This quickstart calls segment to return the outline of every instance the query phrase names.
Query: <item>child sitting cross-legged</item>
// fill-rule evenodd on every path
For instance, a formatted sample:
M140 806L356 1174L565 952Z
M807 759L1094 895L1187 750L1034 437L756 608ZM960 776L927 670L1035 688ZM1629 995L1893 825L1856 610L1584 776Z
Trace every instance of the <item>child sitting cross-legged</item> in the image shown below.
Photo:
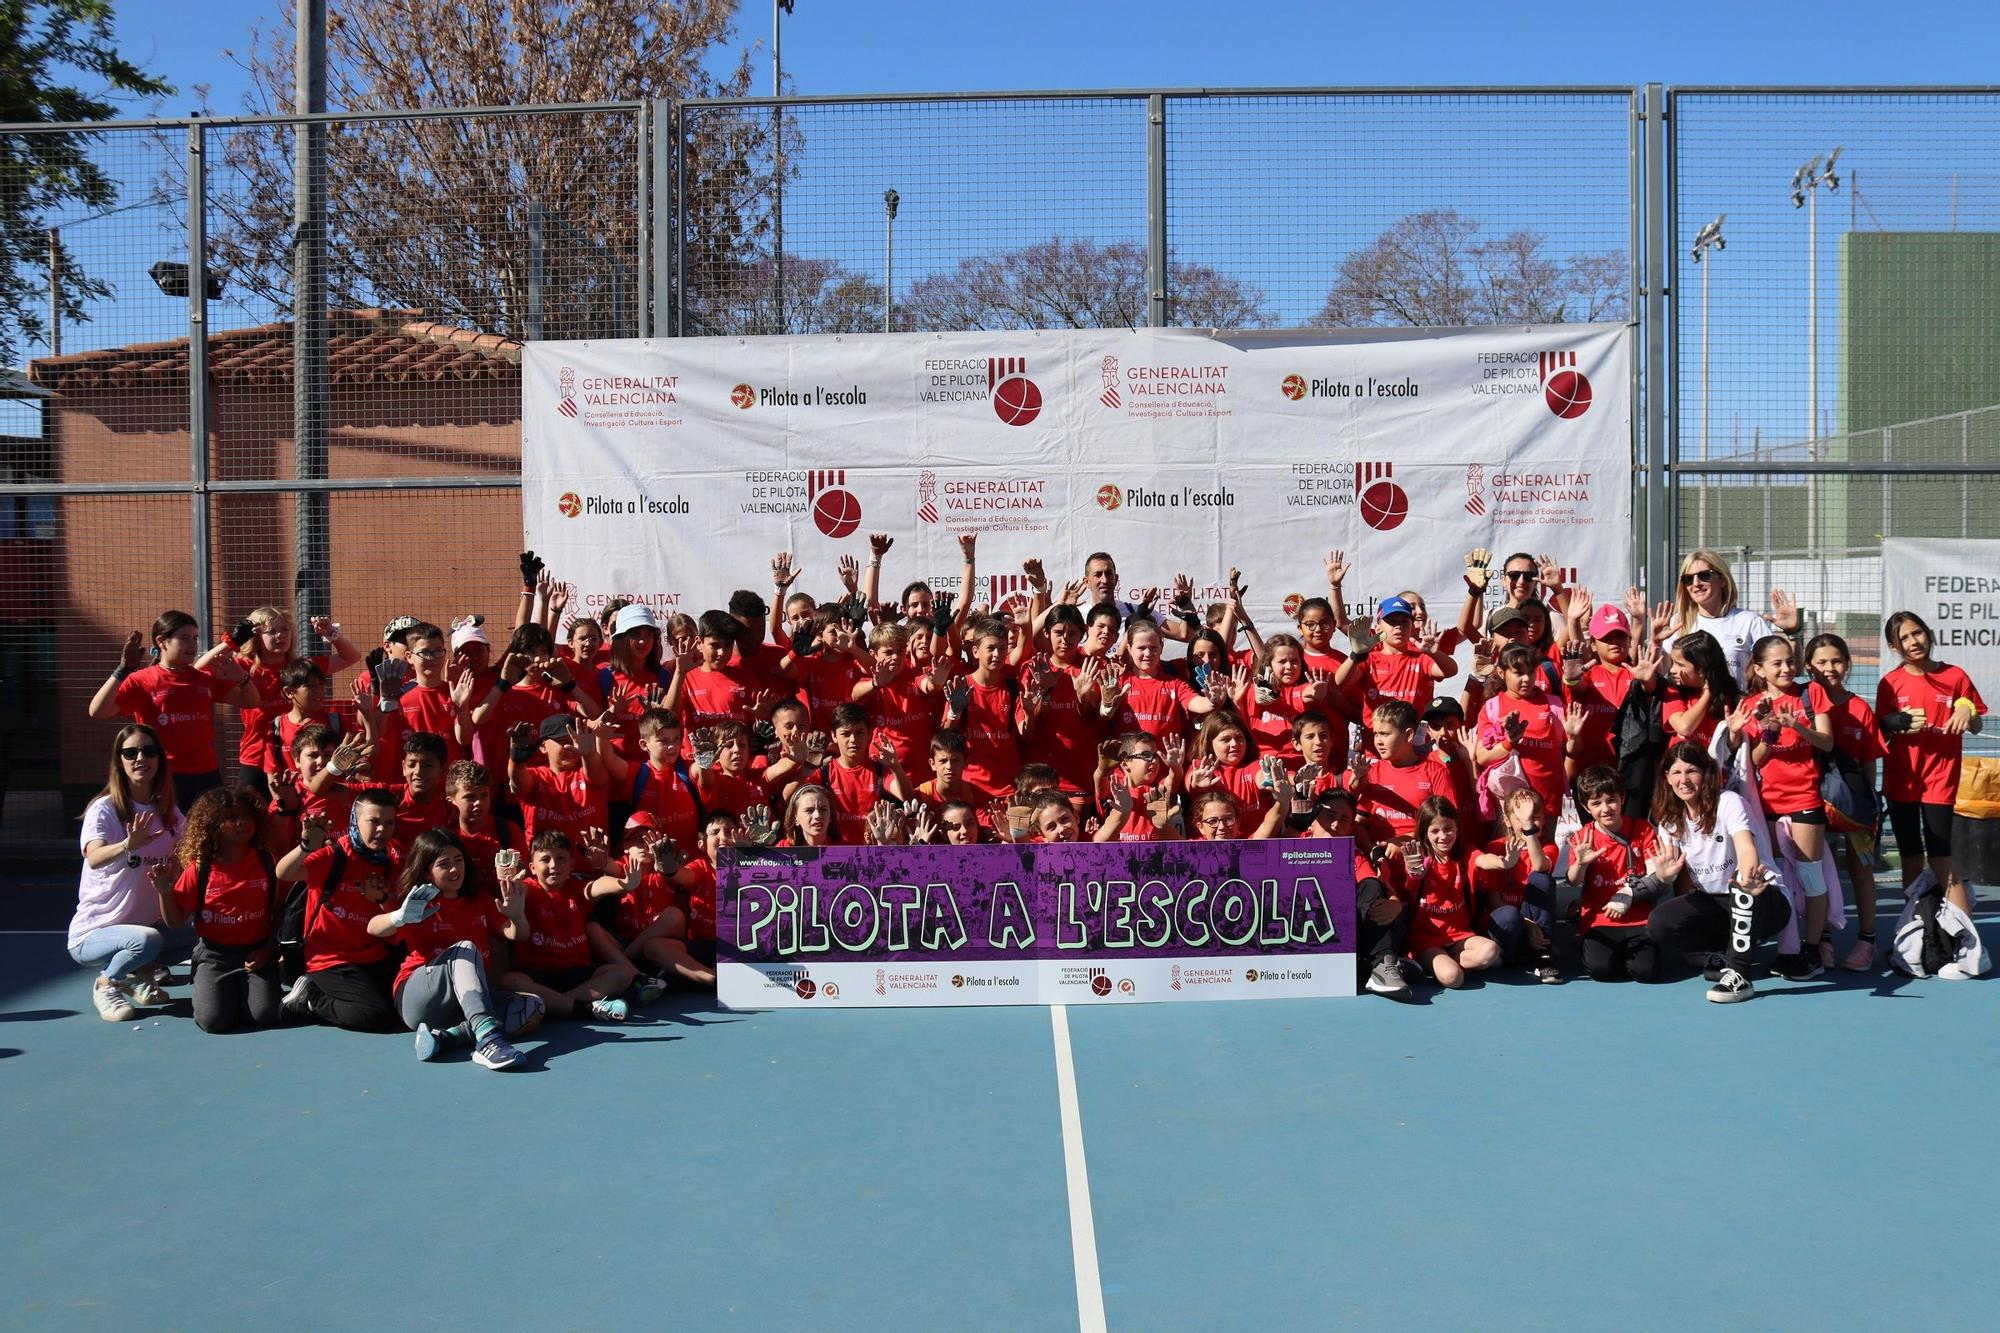
M623 996L639 975L606 928L589 920L591 901L627 892L626 882L609 874L588 880L574 872L575 857L568 837L552 828L532 838L525 879L518 865L501 872L502 905L514 927L514 968L500 977L502 987L540 997L554 1018L585 1016L607 1022L624 1022L630 1013ZM525 892L511 893L509 883L518 878Z

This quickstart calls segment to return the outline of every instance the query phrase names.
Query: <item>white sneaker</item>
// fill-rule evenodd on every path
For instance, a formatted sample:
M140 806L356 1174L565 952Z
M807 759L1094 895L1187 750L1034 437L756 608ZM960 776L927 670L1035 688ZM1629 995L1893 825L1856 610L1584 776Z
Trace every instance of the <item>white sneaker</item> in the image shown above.
M93 1000L100 1017L107 1021L130 1021L138 1016L125 989L118 983L101 976L96 981L93 988Z
M1754 988L1750 980L1734 968L1724 967L1717 981L1706 993L1707 1001L1718 1003L1735 1003L1754 998Z
M166 1005L171 1001L169 995L151 980L145 979L135 973L128 975L123 984L123 988L131 1003L138 1006L151 1008Z

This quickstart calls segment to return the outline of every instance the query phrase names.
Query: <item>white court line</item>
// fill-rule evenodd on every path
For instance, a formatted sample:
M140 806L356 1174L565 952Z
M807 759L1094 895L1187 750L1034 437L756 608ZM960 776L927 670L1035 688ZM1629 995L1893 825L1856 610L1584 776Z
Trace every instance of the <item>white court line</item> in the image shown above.
M44 930L0 930L0 935L67 935L66 929L46 929Z
M1106 1325L1082 1132L1066 1007L1060 1004L1050 1007L1052 1025L1079 1320L1082 1333L1104 1333Z

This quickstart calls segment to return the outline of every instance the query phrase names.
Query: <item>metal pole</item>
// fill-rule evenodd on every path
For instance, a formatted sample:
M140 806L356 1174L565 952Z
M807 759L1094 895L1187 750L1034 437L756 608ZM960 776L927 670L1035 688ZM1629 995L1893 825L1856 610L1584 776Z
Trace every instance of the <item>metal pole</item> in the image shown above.
M1676 535L1667 530L1666 490L1671 481L1666 470L1667 311L1665 173L1665 108L1662 84L1649 82L1645 87L1646 149L1646 261L1647 267L1645 324L1646 364L1645 403L1649 462L1647 492L1648 576L1645 588L1654 601L1667 597Z
M885 209L885 306L884 333L893 332L893 229L896 213L891 209Z
M328 472L327 407L327 281L325 254L327 225L326 122L312 119L295 126L294 337L294 475L300 483L326 479ZM311 651L325 648L310 632L310 616L331 613L329 522L329 498L325 493L302 488L295 500L295 594L297 602L297 641ZM313 115L325 111L326 0L296 0L295 110Z
M529 201L527 213L527 276L525 329L527 340L534 341L545 337L545 272L546 219L543 207L538 201Z
M686 156L684 144L686 134L685 107L677 104L674 113L674 232L673 239L674 275L673 336L684 336L690 282L686 255L687 205Z
M635 300L635 336L645 338L651 336L653 323L651 266L653 261L651 189L652 154L650 141L652 122L649 105L635 109L635 136L637 143L636 236L637 272Z
M783 107L780 103L773 106L774 195L773 199L774 326L774 332L785 332L783 213L784 164L782 136L783 130ZM773 98L782 98L781 27L781 12L784 0L773 0Z
M1817 431L1818 374L1816 249L1816 215L1817 181L1809 181L1807 186L1809 231L1808 244L1808 368L1807 457L1809 462L1818 462ZM1807 482L1807 511L1805 536L1809 554L1818 544L1819 498L1817 477L1809 476Z
M1628 349L1628 400L1632 405L1628 434L1630 539L1628 555L1628 579L1633 586L1646 586L1650 561L1644 530L1646 473L1643 465L1642 358L1637 349ZM1627 93L1628 131L1628 316L1636 319L1644 307L1645 279L1642 220L1644 215L1643 129L1645 121L1639 88L1634 88Z
M655 99L650 105L651 122L650 149L652 164L649 205L652 215L651 317L647 329L648 337L657 333L669 336L677 332L673 311L677 276L677 236L680 224L674 166L674 132L679 122L670 99Z
M49 302L49 345L51 357L60 356L62 351L62 318L60 298L60 283L61 269L59 228L49 228L47 232L48 249L47 256Z
M1969 472L1961 478L1961 538L1969 537ZM1960 416L1961 432L1961 464L1970 464L1969 431L1969 413Z
M1702 414L1701 439L1701 458L1704 465L1710 461L1710 322L1709 317L1710 271L1714 265L1712 254L1702 266L1701 378ZM1698 546L1707 547L1708 480L1705 474L1701 480L1698 496Z
M1148 221L1147 324L1154 328L1166 327L1170 320L1166 175L1167 151L1165 96L1155 93L1149 96L1147 106Z
M207 297L205 214L206 205L205 128L198 120L188 126L186 147L188 272L187 316L188 332L190 509L194 614L205 634L217 634L213 618L212 543L209 484Z

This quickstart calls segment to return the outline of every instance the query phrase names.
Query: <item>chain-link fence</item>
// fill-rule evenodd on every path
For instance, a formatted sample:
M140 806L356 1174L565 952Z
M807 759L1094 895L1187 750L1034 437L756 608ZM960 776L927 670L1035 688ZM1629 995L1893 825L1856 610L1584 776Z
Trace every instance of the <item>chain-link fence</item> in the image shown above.
M51 837L102 778L107 725L84 716L123 636L171 606L195 612L210 638L259 604L336 616L365 651L391 615L508 617L519 534L520 343L541 338L1042 328L1480 325L1589 319L1639 322L1636 516L1663 515L1656 537L1635 539L1635 572L1703 544L1732 554L1749 599L1782 585L1875 664L1883 536L1993 536L2000 489L2000 92L1645 88L1099 92L719 100L0 129L0 267L9 283L0 317L0 433L0 838Z

